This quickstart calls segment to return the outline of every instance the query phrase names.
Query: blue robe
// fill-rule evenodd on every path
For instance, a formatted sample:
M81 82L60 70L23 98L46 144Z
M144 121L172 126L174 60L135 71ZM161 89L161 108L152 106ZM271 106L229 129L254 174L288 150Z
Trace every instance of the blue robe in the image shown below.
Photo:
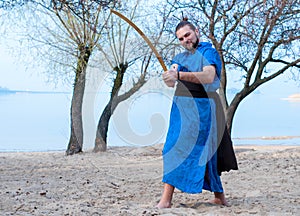
M214 99L177 94L175 93L171 110L169 128L163 150L163 177L162 181L171 185L184 192L191 193L200 193L203 189L215 192L223 192L221 180L217 168L217 155L218 143L217 132L216 107ZM173 63L179 64L179 71L202 71L204 66L215 65L217 76L212 84L203 84L204 91L209 92L214 92L218 89L220 84L221 62L218 54L216 50L212 48L210 43L205 43L201 42L194 54L187 51L175 56ZM192 93L198 91L197 85L187 85L187 91Z

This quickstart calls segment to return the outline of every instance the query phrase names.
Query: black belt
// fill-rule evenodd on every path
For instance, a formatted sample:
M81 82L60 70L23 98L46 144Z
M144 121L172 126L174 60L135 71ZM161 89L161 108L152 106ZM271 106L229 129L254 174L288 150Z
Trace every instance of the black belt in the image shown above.
M218 142L217 163L218 173L220 176L222 172L232 170L237 170L238 168L237 162L233 148L232 140L227 128L225 118L223 107L218 93L214 92L206 92L202 84L198 84L179 80L175 92L175 96L181 96L197 98L212 98L215 102L216 106L216 110Z
M202 84L198 84L185 81L179 80L175 92L175 96L182 96L198 98L208 98L208 95L204 88Z

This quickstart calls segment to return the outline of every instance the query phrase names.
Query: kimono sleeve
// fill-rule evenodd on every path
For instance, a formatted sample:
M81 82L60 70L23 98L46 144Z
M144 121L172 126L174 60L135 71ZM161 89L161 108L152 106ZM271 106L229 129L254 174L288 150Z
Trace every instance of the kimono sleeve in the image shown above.
M220 79L222 66L221 60L219 55L216 49L212 48L209 48L208 50L207 48L203 54L204 58L204 66L212 65L216 67L216 73L219 79Z

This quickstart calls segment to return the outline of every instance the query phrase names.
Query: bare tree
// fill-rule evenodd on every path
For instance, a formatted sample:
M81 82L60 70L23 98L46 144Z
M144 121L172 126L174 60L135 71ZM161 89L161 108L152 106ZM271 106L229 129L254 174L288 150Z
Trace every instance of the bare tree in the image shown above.
M71 40L76 44L77 58L77 63L75 71L75 75L72 100L71 105L71 134L67 150L66 152L68 156L82 151L83 143L82 109L83 99L86 80L86 72L89 60L94 49L99 42L101 29L98 28L100 18L101 10L108 9L108 6L112 6L109 1L77 1L76 3L63 1L52 1L54 12L62 25L68 33Z
M107 147L107 134L109 125L109 121L119 103L127 99L139 90L147 81L151 74L149 71L155 71L153 65L159 65L152 61L152 51L146 45L145 41L142 40L140 36L137 36L133 29L119 17L115 16L111 16L110 21L107 26L108 31L105 38L107 39L108 43L97 48L101 51L112 71L113 80L112 88L109 101L102 112L97 128L94 151L96 152L101 151L106 151ZM139 23L145 25L146 16L141 11L139 1L130 6L123 1L117 10L121 10L131 20L139 20ZM125 80L131 80L132 84L131 87L121 92L119 91ZM162 27L159 32L155 28L156 34L153 40L155 46L162 35ZM122 8L126 8L126 10L122 10ZM129 11L128 8L132 8Z
M28 24L25 28L31 28L31 30L23 36L31 46L31 51L36 50L36 54L49 60L54 66L54 71L59 68L61 71L65 71L64 76L73 77L73 92L71 104L70 115L71 131L66 154L70 155L81 152L83 147L82 105L85 87L87 70L88 64L93 52L101 37L101 32L106 21L103 18L102 14L110 8L108 7L113 7L115 1L95 0L78 1L72 0L67 1L63 0L38 1L30 0L16 1L12 0L5 3L2 7L6 9L14 9L25 4L29 4L27 8L23 9L29 11L34 10L28 16ZM59 75L54 72L52 75L58 80Z
M284 0L280 1L274 0L267 1L251 0L242 0L220 1L216 0L182 1L167 1L176 7L175 16L182 13L199 26L202 37L210 39L220 54L223 65L222 72L220 94L227 118L227 125L231 132L233 119L236 111L240 103L257 88L286 72L295 69L295 73L299 73L300 64L299 52L300 26L300 13L299 0ZM229 104L226 93L227 85L227 78L229 73L236 73L237 71L242 72L241 82L243 82L243 87L235 95Z
M74 77L72 102L71 107L71 134L66 153L69 155L81 152L83 147L82 110L82 106L87 72L87 68L90 63L92 54L96 50L101 52L103 57L106 59L106 63L101 62L101 66L108 65L110 68L110 77L112 80L112 85L111 96L100 118L97 128L94 151L105 151L107 146L107 136L109 121L111 116L119 103L127 99L132 95L139 90L151 75L149 71L157 73L158 63L152 57L152 53L141 37L137 35L131 27L117 16L110 16L108 11L100 18L100 12L109 7L115 7L107 2L98 0L82 1L64 1L56 0L38 2L27 0L35 5L35 13L31 13L32 17L39 17L36 13L38 8L43 17L48 17L51 22L44 22L39 25L35 25L37 32L31 32L26 36L33 46L37 48L38 52L55 65L51 73L52 79L57 79L62 76L55 71L65 71L65 75ZM166 49L170 49L167 43L162 43L160 39L163 33L166 12L162 17L164 21L151 27L144 23L154 24L155 18L151 18L152 22L148 22L149 15L153 15L152 8L147 8L145 4L139 5L140 9L137 14L139 0L136 3L122 1L122 6L120 2L117 9L121 11L140 26L144 28L159 51ZM121 92L119 91L123 84L129 80L132 81L131 87ZM40 26L42 26L46 32L42 32ZM48 48L41 50L42 45ZM100 35L103 40L99 42ZM130 9L126 6L130 3ZM16 7L13 3L10 7ZM105 26L106 32L102 31ZM59 56L65 56L60 59ZM35 20L39 23L40 20ZM74 73L74 76L69 73Z

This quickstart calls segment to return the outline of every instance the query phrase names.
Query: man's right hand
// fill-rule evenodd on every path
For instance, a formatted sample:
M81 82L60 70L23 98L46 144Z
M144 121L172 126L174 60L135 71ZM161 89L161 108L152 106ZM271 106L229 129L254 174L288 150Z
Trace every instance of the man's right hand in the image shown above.
M178 78L178 65L176 64L174 64L172 65L170 70L164 72L162 76L165 83L168 87L174 87L176 82Z

